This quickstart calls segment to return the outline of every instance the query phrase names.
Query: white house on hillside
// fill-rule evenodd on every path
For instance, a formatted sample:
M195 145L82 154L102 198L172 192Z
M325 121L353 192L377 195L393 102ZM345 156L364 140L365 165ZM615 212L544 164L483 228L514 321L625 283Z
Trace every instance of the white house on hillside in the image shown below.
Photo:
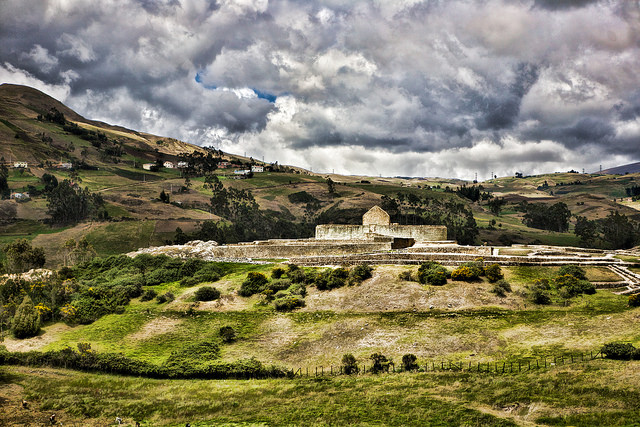
M175 167L174 163L169 161L165 161L163 164L164 167L170 169L176 168Z
M260 172L264 172L264 166L261 166L255 165L251 167L251 172L257 173Z
M146 170L151 170L157 165L154 163L146 163L144 164L143 165L143 169Z
M26 168L28 167L28 163L23 161L17 161L16 163L15 161L13 167L16 168Z
M189 167L189 163L184 161L181 161L177 163L177 167L180 168L185 168Z

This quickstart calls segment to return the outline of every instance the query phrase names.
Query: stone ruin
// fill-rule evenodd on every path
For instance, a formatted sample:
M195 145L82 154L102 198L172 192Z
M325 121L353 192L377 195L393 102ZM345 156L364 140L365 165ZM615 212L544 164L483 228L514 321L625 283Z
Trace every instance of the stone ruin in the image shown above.
M410 247L417 243L436 242L447 242L447 226L421 225L399 225L395 223L390 223L390 215L377 205L364 214L362 225L345 225L325 224L316 226L315 240L371 241L391 241L393 250Z

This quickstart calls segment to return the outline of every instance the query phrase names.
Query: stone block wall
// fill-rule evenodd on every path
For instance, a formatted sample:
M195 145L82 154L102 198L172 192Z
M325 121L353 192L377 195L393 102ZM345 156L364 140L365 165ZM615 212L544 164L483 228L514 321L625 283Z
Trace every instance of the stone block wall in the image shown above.
M324 224L316 226L316 239L321 240L363 240L367 239L367 235L372 233L386 236L411 239L417 242L440 241L446 240L447 236L447 230L445 226L417 225L418 226L393 224L387 225L379 225L375 224L365 225L344 225Z

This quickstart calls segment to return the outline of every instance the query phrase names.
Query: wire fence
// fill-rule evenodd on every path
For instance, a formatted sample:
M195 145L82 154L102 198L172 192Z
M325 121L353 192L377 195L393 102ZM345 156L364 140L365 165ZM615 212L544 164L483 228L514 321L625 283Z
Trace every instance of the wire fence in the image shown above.
M535 370L548 369L569 364L584 363L598 359L605 359L604 355L600 351L594 352L585 353L573 353L556 356L547 356L540 358L528 358L515 360L482 362L462 361L427 361L409 370L413 372L443 372L447 371L491 374L495 375L525 373ZM296 369L292 370L292 377L316 377L346 375L344 366L315 366ZM396 366L393 362L381 370L373 365L361 364L350 368L352 374L359 375L370 373L396 373L409 371L400 366Z

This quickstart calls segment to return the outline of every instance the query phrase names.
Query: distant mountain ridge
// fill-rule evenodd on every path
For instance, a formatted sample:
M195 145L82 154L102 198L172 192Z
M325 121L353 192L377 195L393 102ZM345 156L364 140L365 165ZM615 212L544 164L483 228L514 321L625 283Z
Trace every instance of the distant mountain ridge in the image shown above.
M608 174L616 174L620 175L629 174L640 173L640 162L635 162L637 163L632 163L625 165L615 167L606 169L601 171L601 173Z

